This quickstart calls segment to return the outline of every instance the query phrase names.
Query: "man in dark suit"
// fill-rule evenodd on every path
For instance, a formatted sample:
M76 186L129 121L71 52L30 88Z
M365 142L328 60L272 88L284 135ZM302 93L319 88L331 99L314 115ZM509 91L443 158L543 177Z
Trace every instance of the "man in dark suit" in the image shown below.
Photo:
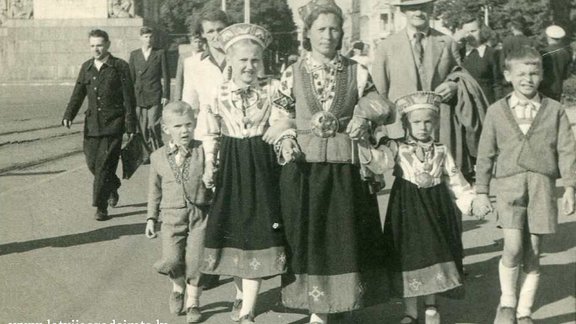
M138 118L140 130L144 139L152 151L158 149L162 144L160 120L161 120L162 108L168 101L170 97L170 79L165 52L163 49L156 49L152 47L153 39L153 30L147 26L140 29L140 38L142 43L142 47L131 52L129 60L131 75L134 82L136 101L136 113Z
M127 132L130 138L136 130L136 124L134 106L134 91L128 63L109 54L110 41L107 33L102 30L96 29L89 32L89 42L93 58L82 64L76 84L62 120L62 125L68 128L77 114L86 96L88 97L88 108L85 114L84 135L84 151L88 167L94 176L93 191L93 206L97 208L95 219L104 220L108 219L107 206L115 207L119 198L117 190L120 186L120 180L116 175L116 170L120 154L123 133Z
M503 96L502 91L503 74L500 68L498 52L486 44L491 35L490 29L481 22L475 17L469 17L463 21L461 28L464 39L460 52L462 59L462 66L471 74L481 87L490 105Z
M560 101L562 96L564 80L569 77L569 68L572 61L572 55L568 49L569 45L563 44L562 40L566 34L564 30L560 26L553 25L546 28L546 33L548 45L542 52L543 66L543 79L539 90L545 95L555 100Z

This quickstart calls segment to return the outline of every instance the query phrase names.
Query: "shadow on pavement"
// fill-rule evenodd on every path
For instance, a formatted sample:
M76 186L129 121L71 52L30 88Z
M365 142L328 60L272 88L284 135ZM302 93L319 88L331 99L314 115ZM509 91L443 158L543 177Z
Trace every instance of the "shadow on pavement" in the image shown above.
M203 321L206 321L211 317L218 314L230 312L232 304L231 302L214 302L216 303L212 303L202 306L202 313Z
M547 253L553 253L562 252L576 246L576 221L564 223L558 225L557 231L555 234L544 236L544 240L542 244L541 251L542 254ZM576 220L576 215L572 214L574 215L568 217L571 217Z
M468 275L465 283L466 297L463 301L452 301L451 309L458 310L451 314L446 314L446 318L450 318L450 322L481 323L487 323L493 320L500 295L498 276L498 263L500 259L500 255L485 261L466 265ZM573 259L561 260L561 264L541 265L541 271L542 275L534 309L535 314L539 308L572 299L574 295L574 289L576 277L576 268ZM547 259L549 254L564 252L576 246L576 222L559 224L557 234L546 236L543 242L541 260ZM494 244L467 249L465 255L481 254L501 251L503 244L501 239L496 240ZM572 312L538 320L547 323L565 323L574 321L576 313Z
M137 210L139 211L125 212L126 213L115 214L109 213L109 216L112 218L119 218L137 215L142 215L146 214L147 210ZM117 208L111 209L113 210L118 208L120 207L115 207ZM109 208L109 212L111 211ZM145 222L145 220L142 221Z
M15 253L21 253L47 247L67 247L100 242L118 239L123 236L134 235L142 235L145 230L145 223L139 223L135 224L130 224L111 226L87 232L60 236L56 237L4 244L0 245L0 256Z
M576 312L568 314L560 315L543 319L541 320L548 324L556 324L575 323L576 321Z
M115 208L120 208L137 207L147 207L147 203L146 202L142 202L142 203L131 204L125 205L120 205Z
M66 171L68 170L57 170L53 171L33 172L10 172L2 174L0 174L0 177L13 176L26 176L45 175L58 174Z

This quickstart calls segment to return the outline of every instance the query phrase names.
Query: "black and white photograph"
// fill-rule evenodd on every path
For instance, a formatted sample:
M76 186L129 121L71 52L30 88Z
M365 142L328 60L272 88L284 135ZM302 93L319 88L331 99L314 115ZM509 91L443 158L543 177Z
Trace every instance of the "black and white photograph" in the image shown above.
M576 324L576 0L0 0L0 324L508 324Z

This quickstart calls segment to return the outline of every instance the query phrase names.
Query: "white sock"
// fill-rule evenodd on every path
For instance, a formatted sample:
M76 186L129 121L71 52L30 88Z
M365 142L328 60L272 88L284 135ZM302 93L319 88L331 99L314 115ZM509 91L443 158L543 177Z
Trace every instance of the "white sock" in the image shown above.
M201 288L190 284L186 285L187 294L186 305L186 309L190 307L195 306L199 307L200 305L199 301L202 290Z
M531 316L531 309L534 303L535 297L539 283L540 277L540 273L528 273L522 286L519 296L517 311L517 317L522 317Z
M261 284L261 279L242 279L243 303L240 312L240 317L253 314L257 300L259 291Z
M518 266L511 268L505 266L500 259L499 266L499 278L501 290L500 305L502 307L508 307L515 308L517 304L517 299L516 295L517 285L519 273L519 268Z

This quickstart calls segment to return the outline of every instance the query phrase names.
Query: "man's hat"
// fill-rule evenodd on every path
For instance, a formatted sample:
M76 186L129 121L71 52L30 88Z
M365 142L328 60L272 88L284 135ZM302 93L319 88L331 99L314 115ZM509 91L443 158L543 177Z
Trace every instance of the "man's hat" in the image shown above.
M399 113L402 115L418 109L430 109L438 113L442 102L442 97L436 93L431 91L418 91L399 98L397 99L395 103Z
M248 39L254 40L264 48L268 47L272 41L272 34L264 28L260 26L252 24L243 23L239 23L230 26L222 30L219 35L219 39L222 46L225 51L232 45L237 42L241 40Z
M302 20L305 21L314 11L327 8L332 10L336 12L341 16L343 16L342 9L336 4L334 0L311 0L309 3L299 8L298 12Z
M436 0L398 0L393 4L396 6L410 6L424 4L433 2Z
M546 28L545 32L548 37L556 39L560 39L564 37L566 34L564 30L564 29L559 26L555 25L551 25Z

